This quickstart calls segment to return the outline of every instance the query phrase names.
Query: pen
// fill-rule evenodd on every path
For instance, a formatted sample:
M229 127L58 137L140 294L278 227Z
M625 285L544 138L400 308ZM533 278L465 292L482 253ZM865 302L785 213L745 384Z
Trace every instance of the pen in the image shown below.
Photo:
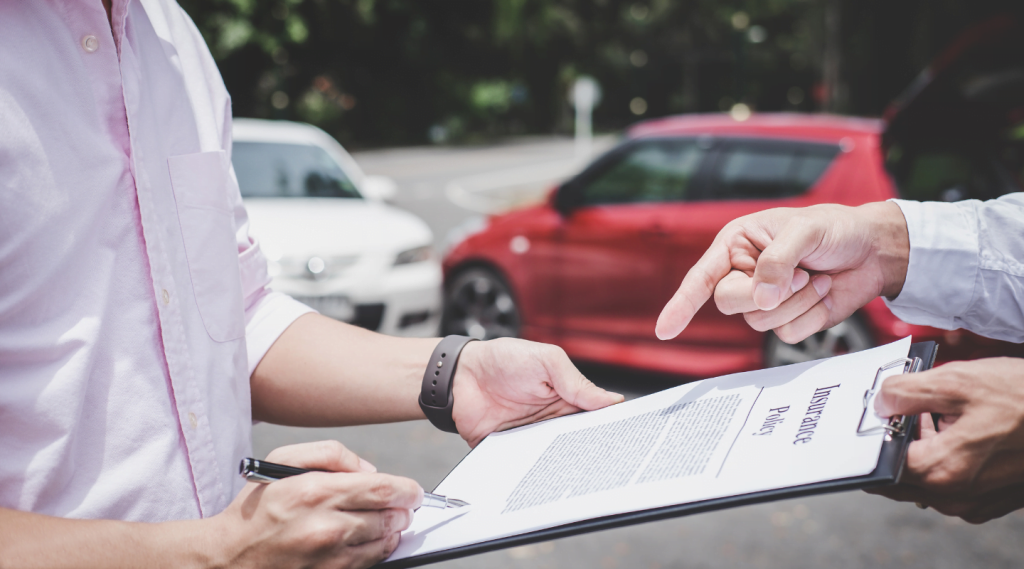
M239 470L240 475L251 482L268 483L285 478L315 471L243 457L240 463ZM467 502L432 493L425 492L421 507L444 508L454 508L468 506Z

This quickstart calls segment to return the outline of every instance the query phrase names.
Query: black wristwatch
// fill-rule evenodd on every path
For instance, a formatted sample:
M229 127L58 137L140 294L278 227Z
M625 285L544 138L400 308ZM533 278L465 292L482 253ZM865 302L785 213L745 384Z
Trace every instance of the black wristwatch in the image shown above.
M445 432L458 433L452 414L453 402L452 386L459 356L465 345L476 339L464 336L451 335L444 338L434 350L424 373L419 404L425 415L435 427Z

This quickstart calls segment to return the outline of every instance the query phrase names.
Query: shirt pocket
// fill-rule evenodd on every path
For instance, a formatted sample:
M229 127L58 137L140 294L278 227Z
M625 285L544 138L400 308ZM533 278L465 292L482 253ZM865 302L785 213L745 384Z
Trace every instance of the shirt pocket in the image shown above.
M245 329L237 246L234 229L234 223L227 190L227 160L225 151L212 151L168 157L168 166L195 299L201 318L210 337L216 342L226 342L243 337Z

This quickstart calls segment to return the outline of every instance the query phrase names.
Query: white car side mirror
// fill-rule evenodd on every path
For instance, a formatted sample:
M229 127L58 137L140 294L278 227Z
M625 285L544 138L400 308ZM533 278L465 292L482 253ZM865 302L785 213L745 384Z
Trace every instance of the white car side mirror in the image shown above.
M383 176L366 176L363 180L360 190L365 198L372 201L389 202L393 201L397 195L397 184L393 179Z

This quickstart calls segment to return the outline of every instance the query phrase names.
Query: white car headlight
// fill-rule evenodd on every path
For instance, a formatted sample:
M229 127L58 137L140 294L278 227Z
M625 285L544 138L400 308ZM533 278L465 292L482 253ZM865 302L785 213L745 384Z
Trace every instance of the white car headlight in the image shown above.
M433 257L433 247L430 245L425 245L400 252L396 257L394 264L396 266L421 262L429 260Z

